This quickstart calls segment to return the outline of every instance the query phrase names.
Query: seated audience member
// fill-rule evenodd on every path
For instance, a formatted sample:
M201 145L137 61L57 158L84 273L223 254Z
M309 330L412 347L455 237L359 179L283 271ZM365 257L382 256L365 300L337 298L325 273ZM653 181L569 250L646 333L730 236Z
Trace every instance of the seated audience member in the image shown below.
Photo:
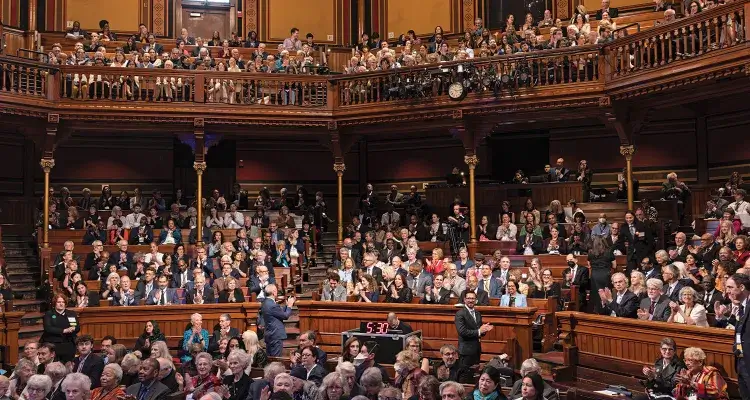
M0 377L0 388L4 389L2 392L2 397L6 396L14 400L18 399L24 393L25 389L29 384L31 379L35 377L34 372L36 368L35 362L26 358L20 358L16 364L14 371L15 376L8 382L6 376L1 376L6 379L5 383ZM49 393L48 389L45 393ZM43 399L40 395L40 400ZM51 387L51 382L49 386Z
M245 298L243 292L238 286L238 281L233 277L228 277L225 289L219 292L218 303L240 303L244 302Z
M460 297L463 292L466 288L466 282L464 278L458 276L457 269L458 269L456 265L452 263L446 263L446 271L444 276L443 287L450 291L450 296L456 298Z
M421 369L419 361L416 354L409 350L400 351L396 356L396 365L401 366L396 372L396 376L395 383L401 385L396 387L401 390L404 395L404 398L411 398L411 396L417 395L417 390L420 381L426 372Z
M162 400L166 399L170 389L158 380L160 365L158 359L154 358L143 359L140 365L138 376L138 382L127 387L126 391L127 395L136 397L136 399L142 396L150 400ZM192 380L189 378L185 385L191 384Z
M313 346L306 346L300 350L300 363L292 369L291 373L295 376L295 372L302 372L302 376L306 376L306 380L314 382L317 386L321 384L326 373L325 369L318 362L318 349Z
M500 372L498 369L491 366L486 366L479 377L472 395L471 398L476 399L490 399L490 398L498 400L506 398L501 389L504 379L501 378Z
M488 264L482 264L480 270L481 278L478 283L480 289L487 293L490 298L500 298L503 288L502 288L499 280L493 276L491 266Z
M165 275L161 275L157 280L157 285L151 292L147 293L145 298L147 305L160 305L181 304L177 290L169 287L169 278Z
M680 302L680 291L683 287L683 285L679 280L680 275L679 270L674 264L668 264L662 268L662 276L664 284L663 293L665 295L673 302Z
M526 295L519 292L517 287L518 283L514 280L510 280L506 285L506 293L501 297L500 306L507 307L527 307L527 302Z
M466 280L466 289L464 290L459 298L459 303L464 303L464 298L467 292L471 292L475 293L476 297L476 306L484 306L489 305L489 297L487 293L478 287L478 280L475 275L470 275Z
M533 373L537 374L541 374L542 370L538 363L535 359L531 358L523 361L520 370L521 379L515 381L509 393L509 397L512 399L516 399L522 395L523 378L524 378ZM545 382L543 384L543 399L548 400L559 400L559 395L556 389L555 389Z
M210 304L215 303L215 294L212 288L206 284L206 278L202 275L198 275L194 277L192 288L187 289L186 299L185 304Z
M698 300L699 303L703 305L707 313L715 314L714 306L717 302L722 303L725 297L724 293L720 291L716 288L716 279L710 273L702 278L701 284L703 291Z
M129 243L133 245L145 245L150 244L153 240L153 231L147 224L145 216L142 216L139 223L135 227L131 228L129 235Z
M541 250L542 253L562 255L568 254L568 242L560 236L560 232L557 227L552 227L549 232L550 232L549 238L545 239L543 242Z
M501 223L498 228L495 238L501 241L515 241L517 236L517 231L518 229L516 225L512 223L511 218L511 214L506 213L501 215Z
M167 223L167 227L162 229L159 238L159 242L161 245L172 244L177 245L182 243L182 237L181 230L177 227L174 219L170 219Z
M670 301L669 297L662 294L663 284L661 280L653 278L647 280L646 284L647 288L647 297L641 301L639 310L637 312L638 318L644 320L650 320L666 322L671 314L671 309L669 305Z
M264 265L259 265L261 266L256 267L256 275L251 276L251 277L248 281L248 287L250 288L250 292L256 294L259 300L263 299L265 295L265 288L270 284L275 284L276 282L274 277L269 275L269 271L268 267Z
M603 315L610 315L614 317L637 318L637 311L640 302L637 295L628 290L628 282L626 276L622 273L617 273L613 274L611 280L616 293L613 293L609 288L599 289L599 296L601 300L601 307L598 312Z
M409 272L406 278L406 284L411 289L413 296L423 296L426 288L427 287L432 285L432 275L424 270L420 260L409 265Z
M676 385L676 379L682 372L685 368L685 365L677 355L676 350L676 344L674 340L670 338L665 338L661 340L660 347L661 356L656 359L653 367L648 365L643 367L643 374L647 377L643 383L646 388L649 398L662 395L671 395ZM646 396L639 396L638 399L646 399Z
M358 276L359 280L354 287L354 295L358 298L357 302L378 302L380 288L376 280L372 275L366 273ZM369 257L374 258L372 255L366 255L365 260Z
M709 325L707 321L706 310L701 304L696 303L697 292L691 287L683 287L679 293L680 300L682 301L682 305L673 301L670 302L671 314L666 322L671 322L680 323L702 327L708 327Z
M119 290L116 290L111 293L112 300L111 303L112 306L133 306L137 305L140 300L140 294L134 290L131 286L131 279L126 275L120 278Z
M386 297L386 303L411 303L412 298L413 294L412 290L405 284L406 279L401 273L396 273L392 284L388 287Z
M521 231L519 235L517 248L516 250L518 254L529 255L533 255L540 254L543 250L543 237L539 234L535 233L535 230L539 230L532 223L528 222Z
M200 344L204 349L209 347L209 334L207 330L202 328L203 319L201 314L195 313L190 316L190 325L183 335L183 350L186 352L190 351L189 346L193 344ZM184 362L192 360L194 358L188 353L182 357Z
M323 287L321 298L322 301L332 301L345 302L347 299L347 290L345 286L341 284L341 280L340 275L332 273L328 275L328 285Z
M91 400L115 400L126 395L124 387L119 385L122 379L123 373L121 366L116 363L111 363L104 366L100 379L100 386L93 389L91 393Z
M706 355L702 349L695 347L691 347L684 350L683 355L685 362L686 368L679 373L675 378L676 384L672 394L677 400L684 400L696 398L705 399L728 399L727 384L716 367L712 366L706 365Z
M100 386L100 378L104 367L104 363L101 357L93 353L94 338L89 335L83 335L77 338L76 343L79 356L74 358L72 370L86 375L92 379L91 385L94 389Z
M440 349L441 361L433 364L431 367L431 374L437 378L441 382L452 381L462 383L470 383L473 379L473 375L472 370L460 364L458 351L455 346L448 344L444 344Z
M444 286L444 275L435 275L433 279L432 286L427 286L421 303L426 304L447 304L451 296L451 291Z
M100 305L99 293L90 292L85 283L80 281L73 284L74 292L69 301L69 306L74 308L97 307ZM0 274L0 287L2 287L2 277Z
M134 347L134 351L140 351L144 358L149 357L152 352L152 345L160 341L163 342L166 340L164 335L160 330L158 322L154 320L146 321L142 334L137 339Z
M91 398L91 387L99 387L101 383L99 379L94 383L90 377L80 372L76 372L66 376L61 385L62 390L65 392L67 400L87 400Z

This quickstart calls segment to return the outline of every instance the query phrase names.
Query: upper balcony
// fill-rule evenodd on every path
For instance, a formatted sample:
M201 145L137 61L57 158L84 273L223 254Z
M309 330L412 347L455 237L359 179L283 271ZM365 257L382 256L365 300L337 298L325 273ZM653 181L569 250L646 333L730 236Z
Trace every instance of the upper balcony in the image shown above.
M45 118L49 114L58 114L61 120L105 128L102 122L193 124L194 118L203 118L206 124L225 127L262 126L267 129L314 128L329 130L352 126L359 132L377 128L378 123L420 121L420 128L455 124L457 119L473 116L484 123L591 117L599 117L616 104L636 104L642 107L691 101L748 89L750 70L750 44L748 40L750 0L739 0L701 13L695 16L656 26L606 44L566 48L412 67L383 72L333 76L235 73L207 71L84 67L73 66L53 67L13 57L0 57L0 113ZM451 97L451 83L462 83L465 93L457 99ZM402 129L418 129L408 124L394 124Z

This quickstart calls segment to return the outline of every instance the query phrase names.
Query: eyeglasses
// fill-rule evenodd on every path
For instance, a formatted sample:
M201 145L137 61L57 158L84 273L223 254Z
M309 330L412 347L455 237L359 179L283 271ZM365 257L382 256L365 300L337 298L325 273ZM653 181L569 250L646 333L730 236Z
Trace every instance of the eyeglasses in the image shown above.
M44 392L45 390L44 388L40 388L28 387L25 389L30 392L38 392L36 393Z
M301 353L301 357L312 357L312 354L310 353L303 353L305 352Z
M669 347L663 347L662 346L661 351L670 352L674 352L675 350L673 348Z

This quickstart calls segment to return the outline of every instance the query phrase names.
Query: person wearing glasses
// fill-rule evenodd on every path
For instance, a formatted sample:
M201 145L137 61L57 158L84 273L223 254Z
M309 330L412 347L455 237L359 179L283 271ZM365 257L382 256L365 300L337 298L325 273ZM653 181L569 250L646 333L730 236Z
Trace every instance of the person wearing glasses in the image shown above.
M671 338L662 338L660 346L660 352L661 356L656 360L653 366L643 366L643 373L646 377L643 383L647 390L648 395L652 398L659 395L671 395L676 385L676 379L679 373L685 369L685 363L676 356L676 342Z
M51 378L46 375L31 375L20 397L26 400L44 400L51 390L52 384Z
M686 368L675 376L676 386L672 393L673 397L678 400L689 399L715 399L719 400L728 399L727 386L726 382L716 367L707 365L705 352L701 349L696 347L691 347L684 350L684 356Z

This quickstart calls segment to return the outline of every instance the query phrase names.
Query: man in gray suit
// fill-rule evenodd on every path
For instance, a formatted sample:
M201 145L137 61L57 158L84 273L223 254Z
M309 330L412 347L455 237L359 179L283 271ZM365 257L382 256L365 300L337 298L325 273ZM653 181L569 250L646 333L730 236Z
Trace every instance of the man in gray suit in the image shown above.
M432 286L432 275L423 271L423 267L421 263L417 262L410 265L409 267L409 273L407 276L407 286L411 289L414 296L422 297L425 293L425 288L428 286Z
M451 297L459 298L466 288L466 283L465 279L457 275L457 266L453 263L445 263L446 273L446 277L442 286L449 289L451 293Z
M135 400L165 400L170 391L168 387L157 380L158 375L160 368L158 360L154 358L149 358L142 361L138 374L139 382L128 387L126 390L127 395L135 397Z
M667 295L662 295L663 284L661 280L655 278L647 279L647 293L648 297L643 299L637 312L638 318L640 319L666 322L671 313L671 308L669 307L670 299Z
M321 300L324 301L329 301L346 302L347 298L347 291L345 287L340 284L340 275L332 273L328 275L328 279L329 285L323 289Z

